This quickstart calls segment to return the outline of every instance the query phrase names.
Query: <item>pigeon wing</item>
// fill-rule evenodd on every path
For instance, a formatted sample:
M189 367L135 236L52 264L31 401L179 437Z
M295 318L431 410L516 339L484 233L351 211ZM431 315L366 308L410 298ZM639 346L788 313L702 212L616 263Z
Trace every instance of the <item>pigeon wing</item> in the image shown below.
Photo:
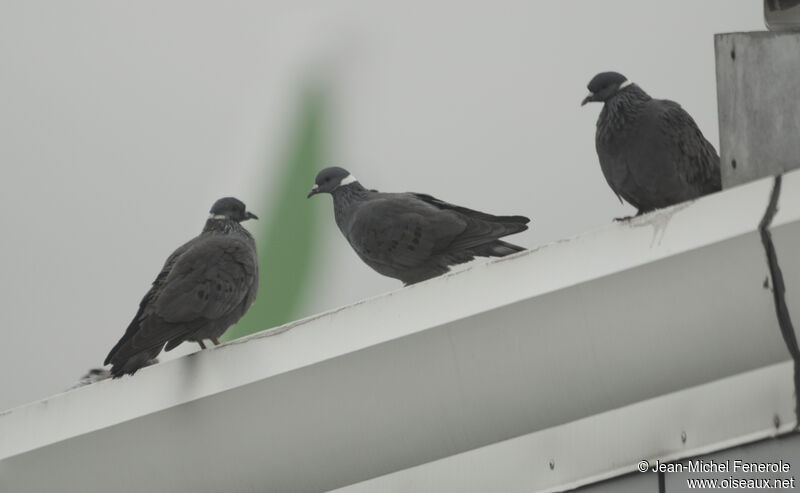
M135 339L136 343L147 347L187 335L199 326L227 315L242 302L250 290L257 267L255 255L250 246L243 241L220 235L210 235L202 238L179 257L164 280L161 288L144 312L140 330Z
M527 217L518 215L510 216L497 216L455 205L441 200L427 194L415 193L409 193L413 196L442 210L453 210L465 216L490 222L511 223L519 223L526 224L531 220Z
M349 229L346 237L360 257L368 263L375 263L397 268L413 268L422 265L433 255L447 247L457 235L465 229L467 223L455 213L443 211L410 195L402 194L382 194L385 196L363 202L353 213Z
M497 240L501 237L523 231L527 229L527 225L520 223L497 223L466 217L466 228L457 236L453 240L444 251L458 251L471 249Z
M214 320L227 314L241 303L249 291L257 268L255 255L251 247L244 241L221 235L210 235L196 245L179 259L166 281L164 287L155 304L155 313L165 320L172 323L189 323L199 318Z
M501 237L523 231L529 228L525 225L531 220L527 217L518 215L510 216L498 216L470 209L445 202L429 195L414 193L413 196L444 211L451 211L458 215L465 225L464 229L451 239L450 243L441 246L438 253L468 249L494 241Z
M149 308L150 305L157 296L170 273L178 258L191 247L200 238L195 238L182 245L170 255L148 291L140 302L139 309L127 328L123 336L111 350L104 362L104 365L109 364L121 347L133 339L137 335L141 328L140 322L142 321L143 315Z
M691 116L676 102L665 100L661 101L663 109L662 116L663 131L667 132L672 140L677 153L676 164L678 174L688 185L694 187L701 194L710 193L721 189L721 179L719 165L719 157L715 149L704 136Z

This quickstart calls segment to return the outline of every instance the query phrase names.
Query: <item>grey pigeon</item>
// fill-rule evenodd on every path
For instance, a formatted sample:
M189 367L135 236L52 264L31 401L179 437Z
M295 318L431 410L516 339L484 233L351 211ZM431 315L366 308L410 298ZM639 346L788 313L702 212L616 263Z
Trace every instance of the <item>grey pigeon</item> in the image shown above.
M590 94L581 102L604 102L597 122L596 147L602 171L609 185L619 198L628 202L638 209L637 215L709 194L721 189L719 157L713 146L707 141L690 115L677 103L667 100L652 99L645 91L617 72L604 72L595 76L588 84Z
M365 188L345 168L329 167L319 172L308 197L321 193L330 193L333 198L335 220L340 230L361 259L378 273L400 280L407 286L445 273L452 266L470 261L477 257L500 257L524 250L524 248L498 240L499 238L526 230L529 219L523 216L495 216L447 203L428 195L415 193L383 193Z
M163 348L169 351L184 341L195 341L205 350L204 339L209 339L216 345L220 336L244 315L255 299L258 286L258 270L255 240L239 222L258 217L245 210L245 205L237 199L229 197L218 200L211 209L211 213L200 235L181 246L170 255L140 304L139 309L123 336L110 352L103 364L112 364L111 373L114 378L134 373L158 355Z

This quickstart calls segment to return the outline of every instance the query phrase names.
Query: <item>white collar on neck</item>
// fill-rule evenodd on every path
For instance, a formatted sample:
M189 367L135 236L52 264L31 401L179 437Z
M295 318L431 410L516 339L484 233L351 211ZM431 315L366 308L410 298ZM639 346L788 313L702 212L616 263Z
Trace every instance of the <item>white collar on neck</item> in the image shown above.
M621 90L633 84L633 82L629 80L627 80L621 84L618 89L619 90Z
M340 186L342 186L350 184L355 182L358 181L352 174L348 174L345 178L342 179L339 185Z

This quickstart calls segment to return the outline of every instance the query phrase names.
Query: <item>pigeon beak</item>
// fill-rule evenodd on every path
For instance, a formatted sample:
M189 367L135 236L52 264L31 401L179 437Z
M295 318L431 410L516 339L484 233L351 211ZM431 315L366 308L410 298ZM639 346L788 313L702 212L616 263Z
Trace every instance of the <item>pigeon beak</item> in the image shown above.
M319 186L316 184L315 184L310 191L307 196L307 198L309 198L319 193Z
M258 217L256 215L248 211L245 214L245 218L244 220L252 219L256 219L257 221Z
M594 93L591 93L585 97L581 103L581 106L584 106L586 103L596 101Z

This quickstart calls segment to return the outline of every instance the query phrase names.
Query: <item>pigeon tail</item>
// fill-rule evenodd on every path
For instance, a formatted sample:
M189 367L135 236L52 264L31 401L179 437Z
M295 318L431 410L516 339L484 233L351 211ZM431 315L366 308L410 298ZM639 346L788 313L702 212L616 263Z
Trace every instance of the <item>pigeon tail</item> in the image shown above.
M130 375L134 375L139 368L135 368L131 370L128 370L124 368L116 366L112 366L110 373L112 379L117 379L127 374Z
M501 257L527 250L526 248L496 239L495 241L473 248L472 251L476 256L489 257Z
M523 219L527 219L523 222L519 221L509 222L505 222L499 223L504 226L504 231L499 235L500 237L509 235L514 234L525 231L529 229L527 225L529 221L528 217ZM507 216L510 217L518 217L516 216Z
M124 335L115 345L110 351L102 364L107 365L113 362L111 360L115 360L117 355L122 348L132 337L139 328L138 319L143 309L140 308L136 315L129 325Z
M141 352L124 359L120 358L120 361L114 361L110 370L111 377L115 379L121 377L126 374L131 375L135 374L140 369L157 363L158 359L153 354L157 355L161 348L156 348L158 350Z

